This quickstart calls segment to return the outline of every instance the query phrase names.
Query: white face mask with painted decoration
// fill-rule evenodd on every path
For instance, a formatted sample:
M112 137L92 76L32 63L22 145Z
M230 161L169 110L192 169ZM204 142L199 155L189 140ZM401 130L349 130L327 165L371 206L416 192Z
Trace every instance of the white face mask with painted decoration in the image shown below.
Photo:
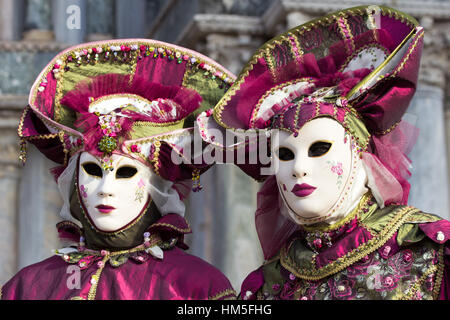
M110 169L103 169L100 159L87 152L83 152L80 156L78 171L78 190L81 202L91 223L100 231L111 232L119 230L125 227L134 221L146 209L149 199L149 194L151 171L148 167L138 161L125 156L114 154L110 157Z
M276 131L273 136L272 143L272 151L276 178L279 190L284 203L282 213L288 216L297 224L306 225L321 222L333 223L344 217L357 206L361 198L368 190L365 185L367 180L366 172L358 155L352 136L346 132L343 126L331 118L321 117L306 123L295 135L282 131Z

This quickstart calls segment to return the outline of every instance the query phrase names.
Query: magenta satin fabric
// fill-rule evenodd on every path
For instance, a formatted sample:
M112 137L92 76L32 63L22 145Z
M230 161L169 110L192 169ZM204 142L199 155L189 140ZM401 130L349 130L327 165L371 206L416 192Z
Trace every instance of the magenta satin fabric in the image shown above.
M55 92L56 94L57 79L54 77L52 72L49 72L46 77L47 82L47 86L46 86L44 91L40 92L36 90L36 98L35 105L38 106L40 112L49 118L53 119L54 113L54 105L53 107Z
M107 263L102 271L98 285L95 299L110 300L118 299L125 300L133 299L138 300L148 299L177 300L185 300L190 299L199 300L208 299L232 289L230 282L219 270L197 257L187 254L177 247L164 252L164 260L158 260L153 257L142 263L137 263L131 259L122 265L116 268ZM75 297L81 297L87 300L87 295L91 286L91 277L99 269L95 263L85 270L80 271L81 280L79 289L69 289L68 284L73 284L74 273L67 268L74 265L66 263L60 256L54 256L43 261L25 268L2 287L2 299L30 299L35 300L68 299ZM234 292L226 294L221 298L234 297Z
M135 76L147 78L149 82L153 82L165 85L172 86L183 86L183 80L186 69L186 64L187 62L183 60L181 63L177 63L177 61L171 61L168 59L155 59L150 57L145 59L141 59L137 61L136 68Z
M340 258L344 256L355 249L356 249L369 240L373 237L368 230L363 228L354 226L354 227L348 229L345 235L342 239L332 246L323 250L315 259L317 268L321 268L328 264L332 261L335 261Z
M344 226L345 227L336 239L336 243L329 248L320 251L315 258L317 268L321 268L343 256L358 247L367 242L372 236L366 229L362 227L355 220ZM450 222L446 220L440 220L435 222L419 224L419 228L424 232L427 237L435 242L445 245L443 255L443 271L438 300L450 300ZM256 293L262 288L265 283L264 274L261 267L250 273L242 283L240 297L246 300L253 300L257 298ZM397 232L377 250L384 260L394 255L402 249L397 242ZM281 267L279 272L289 274L289 271ZM286 244L292 241L288 240Z

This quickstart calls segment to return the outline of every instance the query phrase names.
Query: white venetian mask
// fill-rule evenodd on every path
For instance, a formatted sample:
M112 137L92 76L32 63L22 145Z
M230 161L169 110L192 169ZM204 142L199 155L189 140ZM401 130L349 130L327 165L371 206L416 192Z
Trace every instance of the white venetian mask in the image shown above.
M330 118L322 117L313 120L305 124L296 135L281 131L275 132L272 144L272 152L274 156L274 165L276 172L276 177L280 193L288 210L289 215L297 224L308 224L327 220L333 213L344 198L344 191L348 192L349 180L355 177L356 168L354 164L357 160L356 152L352 152L351 137L338 122ZM359 198L367 191L365 187L365 173L361 168L362 178L356 193Z
M149 198L149 184L151 173L150 169L146 166L138 161L125 156L114 154L110 157L112 169L103 170L100 159L87 152L83 152L80 156L78 175L78 184L80 199L86 210L90 220L94 224L97 229L107 232L117 231L128 225L140 215L145 208Z

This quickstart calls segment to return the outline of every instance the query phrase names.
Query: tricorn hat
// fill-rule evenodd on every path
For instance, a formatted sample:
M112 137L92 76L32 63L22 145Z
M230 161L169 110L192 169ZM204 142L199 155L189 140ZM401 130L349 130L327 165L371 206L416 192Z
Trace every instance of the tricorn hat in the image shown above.
M143 39L121 39L80 44L58 54L44 69L37 78L30 92L29 103L22 115L18 131L21 141L21 160L25 160L25 141L31 142L47 157L64 167L70 157L81 151L88 151L102 158L104 166L108 167L108 157L113 153L121 153L142 161L153 169L161 178L171 181L184 180L208 168L206 164L193 165L191 161L178 164L171 161L171 153L183 154L182 149L192 144L195 118L202 111L214 106L233 82L234 76L224 68L210 59L194 51L163 42Z

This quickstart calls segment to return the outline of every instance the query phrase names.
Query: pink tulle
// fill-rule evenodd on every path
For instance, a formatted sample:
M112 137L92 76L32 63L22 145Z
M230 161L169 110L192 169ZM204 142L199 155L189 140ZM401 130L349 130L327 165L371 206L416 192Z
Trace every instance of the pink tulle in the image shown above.
M179 196L181 201L183 201L189 196L190 192L192 189L192 180L182 180L177 182L171 187L177 192Z
M57 182L59 177L66 168L66 166L64 166L60 165L62 166L57 166L50 169L50 173L51 173L55 181L56 182Z
M387 196L385 205L392 203L407 204L410 190L410 185L407 180L411 175L410 169L411 167L411 161L407 156L417 140L419 129L405 121L401 121L392 131L382 136L372 136L371 142L371 147L369 151L380 163L384 167L378 166L379 169L370 164L375 180L384 181L383 187ZM392 199L393 190L387 191L393 189L396 184L400 184L402 189L402 194L401 198ZM388 170L390 174L397 180L390 182L385 178L389 175L384 171ZM372 162L374 160L367 160Z
M385 206L396 203L401 204L407 204L402 202L405 194L402 186L396 178L383 164L378 157L370 153L364 152L362 155L362 160L364 163L366 171L368 175L368 186L377 200L378 203Z
M273 175L266 180L257 194L257 209L255 213L255 222L256 228L265 260L269 259L276 254L287 239L298 229L298 225L293 222L289 218L282 215L280 209L283 204L279 192L275 176Z

